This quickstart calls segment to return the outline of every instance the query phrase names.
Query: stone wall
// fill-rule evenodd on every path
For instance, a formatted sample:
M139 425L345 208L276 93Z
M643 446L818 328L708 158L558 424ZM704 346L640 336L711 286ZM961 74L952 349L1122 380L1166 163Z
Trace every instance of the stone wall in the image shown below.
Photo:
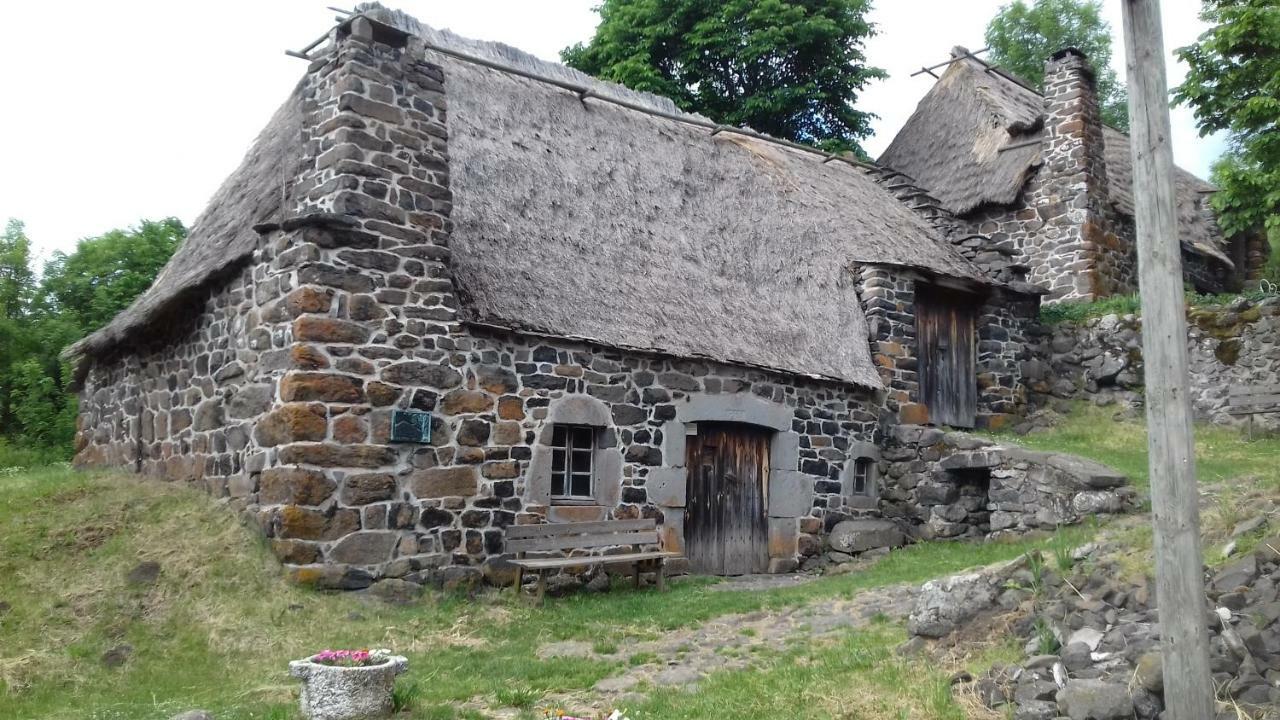
M986 537L1077 523L1092 515L1124 512L1133 509L1137 498L1124 476L1104 466L1073 456L1036 452L961 433L922 426L901 425L892 429L886 438L881 469L880 510L883 516L895 520L910 536L921 539L965 537Z
M1143 366L1140 318L1130 315L1109 315L1079 324L1062 323L1045 329L1032 343L1033 358L1022 366L1034 406L1050 405L1055 399L1088 399L1099 404L1142 404ZM1198 419L1224 424L1244 422L1227 414L1227 399L1230 388L1280 383L1280 298L1275 297L1256 303L1242 300L1228 306L1189 309L1187 343L1192 405ZM1277 415L1259 415L1255 420L1261 427L1280 427Z
M247 372L260 367L282 367L286 359L258 311L260 304L274 300L281 289L270 283L262 283L263 269L250 267L241 270L224 283L191 299L143 341L130 346L127 352L93 362L81 391L75 450L78 465L125 467L144 474L200 484L219 496L227 492L230 479L263 469L265 457L254 448L252 420L271 404L271 392L237 391Z
M916 538L992 537L1036 529L1048 529L1078 523L1089 516L1133 510L1136 495L1123 474L1079 457L1031 451L962 433L946 433L939 429L901 425L890 432L884 452L881 514L896 519Z

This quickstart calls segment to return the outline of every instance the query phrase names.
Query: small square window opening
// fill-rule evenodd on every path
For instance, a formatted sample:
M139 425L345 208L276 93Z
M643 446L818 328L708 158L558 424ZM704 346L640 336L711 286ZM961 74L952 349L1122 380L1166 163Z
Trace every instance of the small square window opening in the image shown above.
M553 499L574 500L593 500L594 471L593 462L595 440L595 429L590 427L566 425L557 425L553 431L551 492Z

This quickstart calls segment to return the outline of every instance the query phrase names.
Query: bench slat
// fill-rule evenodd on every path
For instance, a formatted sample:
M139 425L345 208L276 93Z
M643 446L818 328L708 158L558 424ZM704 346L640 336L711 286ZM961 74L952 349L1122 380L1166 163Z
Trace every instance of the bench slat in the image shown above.
M1239 385L1230 387L1228 395L1230 397L1241 396L1275 394L1280 394L1280 384L1250 385Z
M617 545L654 544L658 543L658 534L655 529L641 532L588 534L567 536L553 536L537 538L507 539L507 550L513 552L605 547Z
M625 532L633 531L650 530L656 528L656 518L643 519L564 523L552 523L525 525L511 525L506 528L506 538L511 539L542 537L572 534Z
M1228 405L1231 407L1237 407L1263 404L1267 405L1280 403L1280 393L1275 394L1245 395L1234 396L1228 399Z
M1238 416L1259 414L1272 413L1280 413L1280 402L1269 405L1249 406L1243 406L1229 407L1227 411L1228 415Z
M582 556L567 558L546 558L511 560L513 564L530 570L573 567L598 564L625 563L662 558L678 558L681 554L673 552L643 552L616 555Z

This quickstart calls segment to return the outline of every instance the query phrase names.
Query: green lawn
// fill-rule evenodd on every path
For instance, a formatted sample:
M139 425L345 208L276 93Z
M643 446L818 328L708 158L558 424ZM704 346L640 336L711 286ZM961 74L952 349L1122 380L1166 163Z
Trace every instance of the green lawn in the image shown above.
M1072 413L1051 429L1022 437L1006 436L1000 437L1034 449L1065 452L1090 457L1125 473L1139 486L1145 488L1149 485L1146 426L1144 422L1131 419L1116 419L1118 409L1079 404ZM1212 485L1249 478L1259 487L1280 490L1280 438L1272 437L1248 440L1241 429L1198 424L1195 430L1196 444L1197 475L1201 484Z
M453 708L464 701L523 706L526 717L538 716L544 695L583 690L627 665L627 642L727 614L850 596L865 588L914 581L1018 556L1034 543L924 544L894 552L870 570L766 592L712 592L706 579L679 582L666 594L620 587L609 593L553 600L541 609L512 601L510 593L484 593L477 599L433 596L412 607L391 607L287 585L256 532L242 525L232 513L195 490L121 475L93 475L53 468L7 474L0 484L0 596L10 609L0 617L0 699L16 718L165 718L177 711L201 706L221 719L293 717L295 684L284 673L287 661L327 647L388 647L410 656L410 673L400 681L414 695L412 718L472 717ZM886 626L836 635L836 647L779 648L745 684L740 673L711 678L696 698L679 693L656 693L648 707L631 708L633 718L723 717L710 708L738 708L744 713L788 708L800 686L828 698L793 717L841 717L840 707L889 708L857 717L960 718L959 710L943 693L944 670L897 658L890 649L906 637L901 627ZM539 644L570 638L623 649L614 659L532 659ZM125 579L130 569L144 559L159 562L163 571L156 586L132 587ZM123 645L133 648L122 668L107 668L100 659L105 651Z
M0 473L0 576L0 674L0 716L26 718L167 718L178 711L204 707L220 718L294 718L296 684L284 673L288 661L328 647L387 647L410 657L410 672L399 682L410 708L403 717L441 719L486 717L500 709L520 718L538 718L553 696L574 695L631 664L655 662L654 656L628 656L630 642L728 614L850 597L867 588L922 580L1017 556L1049 539L978 544L926 543L894 552L868 570L762 592L714 592L708 580L685 580L664 594L621 586L610 593L551 600L541 609L515 602L510 593L484 593L475 599L431 595L412 607L394 607L288 585L256 530L243 526L234 513L193 489L120 475L76 473L62 466ZM967 711L946 691L949 668L932 661L900 658L891 649L907 637L900 625L883 623L764 651L754 670L716 673L701 684L698 693L653 691L646 702L626 708L633 719L764 717L960 720ZM1083 453L1145 479L1145 447L1140 424L1111 421L1105 410L1086 409L1049 433L1025 439L1034 447ZM1276 440L1243 443L1232 431L1216 430L1200 433L1201 476L1280 490ZM545 642L587 640L607 658L535 660L535 650ZM144 559L159 562L162 576L154 586L130 586L125 575ZM105 667L102 653L127 644L133 650L121 668ZM1080 542L1092 531L1084 528L1066 536Z

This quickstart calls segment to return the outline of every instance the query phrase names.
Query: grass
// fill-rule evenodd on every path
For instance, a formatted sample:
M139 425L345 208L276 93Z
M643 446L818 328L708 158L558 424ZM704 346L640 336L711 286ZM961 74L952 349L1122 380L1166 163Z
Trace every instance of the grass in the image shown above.
M1142 488L1149 487L1146 424L1138 420L1117 418L1115 410L1080 404L1062 422L1047 431L1009 439L1033 449L1071 453L1091 458L1123 472ZM1213 485L1250 478L1257 487L1280 490L1280 438L1258 438L1249 442L1240 430L1227 427L1202 425L1196 427L1196 450L1197 474L1201 484Z
M766 592L715 592L705 578L676 582L668 593L626 589L554 600L541 609L515 602L509 592L472 599L433 595L410 607L389 606L288 585L257 532L198 490L120 475L76 473L62 466L11 474L0 480L0 597L10 608L0 616L0 702L9 717L99 719L165 718L189 708L206 708L221 720L295 717L296 685L284 672L288 661L327 647L388 647L411 658L396 701L414 718L483 718L475 707L506 707L532 714L545 696L570 696L633 664L658 660L622 652L628 638L647 638L723 615L821 601L892 583L916 582L1049 547L1047 538L979 544L922 544L895 551L867 570ZM891 655L891 648L906 637L902 628L877 623L873 629L849 633L834 650L809 647L754 652L766 665L749 676L711 677L696 698L661 693L631 717L725 717L718 708L794 708L795 693L823 696L805 717L846 717L851 708L867 718L961 718L943 690L945 677L940 669ZM572 639L619 651L601 657L536 659L536 649L544 643ZM141 561L158 561L162 574L153 586L130 585L125 576ZM123 667L108 668L102 654L127 645L131 649Z
M1097 300L1064 302L1041 306L1040 317L1042 323L1049 325L1064 323L1079 324L1091 319L1111 314L1124 315L1128 314L1141 315L1141 302L1138 293L1127 295L1115 295ZM1242 297L1256 302L1276 295L1275 285L1263 285L1240 292L1211 295L1198 294L1188 291L1185 296L1187 307L1198 308L1218 306L1228 304ZM1273 255L1272 261L1280 269L1280 263Z
M66 461L70 458L70 448L28 448L15 446L4 438L0 438L0 478L32 468L44 467Z
M982 543L923 543L895 551L865 570L765 592L717 592L707 578L679 581L665 594L621 586L609 593L573 596L536 608L514 601L509 592L469 598L433 595L410 607L394 607L288 585L257 532L198 490L120 475L75 473L63 465L9 472L0 481L0 598L0 703L5 717L119 720L162 718L199 706L222 720L296 718L296 685L284 672L288 661L327 647L387 647L410 657L410 671L400 679L396 701L406 719L477 720L495 711L536 719L552 699L574 698L605 677L663 659L651 654L628 653L628 644L721 616L850 597L866 589L904 582L913 583L1030 553L1062 569L1070 549L1092 537L1095 527L1066 528L1054 536ZM947 668L926 659L901 658L891 650L906 637L903 628L881 619L865 628L837 633L832 641L751 645L754 670L713 673L693 693L658 689L628 709L631 718L761 717L781 713L800 718L957 719L973 709L947 692ZM1213 499L1205 513L1205 528L1222 539L1262 493L1280 492L1280 439L1244 441L1234 429L1208 428L1198 431L1197 453L1203 487ZM1105 409L1082 405L1056 428L1018 440L1041 449L1083 454L1118 468L1146 485L1145 433L1139 421L1117 420ZM1021 652L1017 642L992 642L957 660L976 675L992 662L1009 662ZM1124 531L1136 572L1147 572L1151 533L1139 517ZM595 652L588 658L536 659L539 645L565 640L587 641ZM161 578L152 586L131 586L125 576L141 561L159 562ZM108 669L101 660L105 651L130 646L124 666Z

